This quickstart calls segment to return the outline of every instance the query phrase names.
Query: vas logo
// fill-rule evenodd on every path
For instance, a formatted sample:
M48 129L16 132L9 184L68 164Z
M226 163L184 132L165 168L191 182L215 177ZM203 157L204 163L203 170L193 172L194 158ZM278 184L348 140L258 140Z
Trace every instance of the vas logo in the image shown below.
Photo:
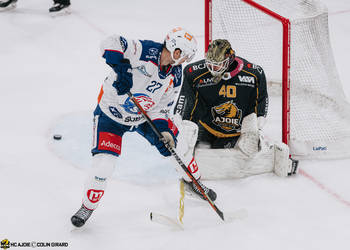
M10 243L8 239L5 239L1 241L1 245L0 248L4 249L8 249L10 247Z
M221 128L226 131L231 131L237 129L239 129L241 125L242 115L242 110L239 110L232 100L219 105L212 108L213 123Z
M246 76L244 76L238 75L238 77L241 82L250 83L254 83L254 77Z

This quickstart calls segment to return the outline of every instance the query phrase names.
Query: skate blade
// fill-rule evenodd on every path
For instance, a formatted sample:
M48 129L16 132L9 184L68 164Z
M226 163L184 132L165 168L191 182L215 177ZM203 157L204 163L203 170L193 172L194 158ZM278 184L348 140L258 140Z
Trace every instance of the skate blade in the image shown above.
M10 5L6 7L2 7L0 8L0 12L5 11L7 11L15 9L17 7L17 3L11 3Z
M186 198L197 201L204 201L206 200L202 198L197 194L189 188L188 187L187 189L185 185L185 199Z
M70 8L70 6L66 8L65 8L60 11L54 12L50 12L50 16L53 18L61 16L66 16L71 14L72 12Z
M71 233L77 233L85 231L86 228L84 226L80 227L77 227L73 225L71 225L70 232Z

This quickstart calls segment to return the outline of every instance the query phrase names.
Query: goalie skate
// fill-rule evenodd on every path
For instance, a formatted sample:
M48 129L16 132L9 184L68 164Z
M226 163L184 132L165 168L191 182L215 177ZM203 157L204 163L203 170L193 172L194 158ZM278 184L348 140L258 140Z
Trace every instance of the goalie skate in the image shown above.
M297 160L293 160L295 159L290 158L291 162L290 169L288 173L288 176L293 175L298 173L298 167L299 161Z
M63 4L55 3L49 10L50 15L53 17L61 16L63 15L67 15L71 14L70 4Z
M93 211L94 210L87 209L83 204L80 209L71 217L71 221L74 226L78 227L82 227L84 225L91 215Z
M298 166L299 162L298 160L295 160L291 158L288 159L288 164L280 165L275 165L274 171L276 175L277 175L281 177L285 177L297 174L298 170Z
M202 193L200 191L197 187L192 181L190 182L188 182L183 179L180 180L184 183L184 185L186 194L190 195L191 196L205 200L206 200ZM201 186L205 193L211 200L211 201L215 201L217 197L217 194L211 189L210 189L207 187L198 179L197 181L200 186Z
M18 0L8 0L6 1L0 1L0 7L2 10L6 10L13 9L16 7L17 1Z

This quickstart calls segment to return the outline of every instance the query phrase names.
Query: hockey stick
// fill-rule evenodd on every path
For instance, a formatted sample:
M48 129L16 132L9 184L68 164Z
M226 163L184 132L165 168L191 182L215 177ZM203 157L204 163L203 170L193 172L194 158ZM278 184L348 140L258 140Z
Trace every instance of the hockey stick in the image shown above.
M151 212L150 215L150 220L159 224L167 226L175 230L184 230L184 228L182 224L177 220L168 216L153 212Z
M148 123L159 139L161 141L165 144L166 147L170 152L177 162L185 172L190 179L191 179L203 196L208 202L210 205L219 216L222 220L224 220L224 216L223 212L219 210L215 204L208 196L189 170L188 170L186 166L175 151L169 144L158 129L154 124L146 112L139 103L130 91L127 93L129 97L139 110L144 118L145 118L147 123Z

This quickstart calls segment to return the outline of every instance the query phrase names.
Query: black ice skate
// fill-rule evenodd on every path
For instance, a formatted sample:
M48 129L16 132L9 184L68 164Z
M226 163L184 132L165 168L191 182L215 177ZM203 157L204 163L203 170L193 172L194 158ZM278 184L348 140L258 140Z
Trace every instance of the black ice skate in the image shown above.
M54 15L63 14L70 14L70 7L69 9L70 4L65 4L55 3L49 10L50 14Z
M83 204L80 209L71 217L71 221L74 226L78 227L82 227L84 225L91 215L93 211L94 210L87 209Z
M190 195L194 195L204 200L206 200L200 191L197 187L192 181L190 182L188 182L183 179L181 181L183 182L185 187L185 191ZM207 187L198 179L197 181L198 183L202 188L207 196L213 201L215 201L217 196L217 194L211 189L210 189Z
M292 162L290 167L290 171L288 172L288 176L294 175L298 173L298 167L299 161L297 160L295 160L291 158L290 159Z
M0 1L0 8L7 8L5 9L11 8L15 8L16 6L17 0L3 0L5 1Z

